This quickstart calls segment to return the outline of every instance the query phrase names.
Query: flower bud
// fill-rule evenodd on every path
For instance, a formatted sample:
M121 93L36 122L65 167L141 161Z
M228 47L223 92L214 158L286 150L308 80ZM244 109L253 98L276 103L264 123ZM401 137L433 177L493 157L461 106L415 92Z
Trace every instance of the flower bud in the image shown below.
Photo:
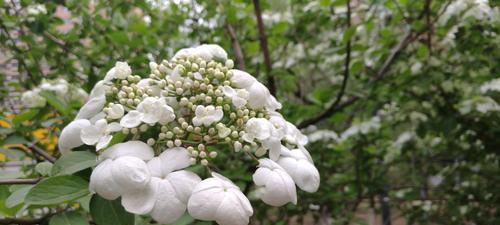
M155 140L153 138L149 138L147 141L147 144L151 146L153 146L155 144Z
M207 166L208 164L208 160L204 159L203 158L200 162L203 166Z

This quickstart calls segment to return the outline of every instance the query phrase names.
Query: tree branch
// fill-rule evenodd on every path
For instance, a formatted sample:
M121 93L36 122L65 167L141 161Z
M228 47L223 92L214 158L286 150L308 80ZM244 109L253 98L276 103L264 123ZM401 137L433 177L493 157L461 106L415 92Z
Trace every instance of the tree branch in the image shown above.
M41 179L42 178L30 178L26 179L6 179L0 180L0 185L4 185L21 184L34 184L38 183Z
M271 94L274 96L276 95L276 87L274 78L271 73L272 69L272 64L270 58L269 50L268 46L267 37L265 32L264 23L263 24L261 9L259 0L253 0L255 14L256 16L259 35L260 46L264 57L264 62L266 71L267 81L267 86Z
M54 163L56 160L56 158L55 158L46 152L42 149L35 145L37 144L33 143L32 143L27 146L32 150L32 151L40 155L47 160L52 163Z
M339 92L336 98L329 108L325 111L314 118L309 119L302 122L297 127L302 128L320 121L328 117L334 113L336 108L338 107L343 96L344 95L348 80L350 74L350 70L349 65L350 67L351 51L351 39L349 39L346 45L346 56L344 64L344 72L343 81ZM346 8L347 6L347 29L351 28L351 12L350 1L347 1Z
M237 61L238 69L243 70L245 70L246 66L245 67L244 56L241 47L238 41L237 36L232 26L228 23L226 23L225 27L230 37L234 53L235 53L236 61Z

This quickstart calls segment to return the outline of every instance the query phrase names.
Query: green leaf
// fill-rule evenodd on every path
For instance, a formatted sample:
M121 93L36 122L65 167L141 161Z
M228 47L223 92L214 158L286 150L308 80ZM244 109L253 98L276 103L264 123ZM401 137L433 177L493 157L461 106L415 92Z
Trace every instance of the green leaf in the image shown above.
M187 213L185 213L182 217L177 220L173 225L187 225L191 224L194 220L194 218L193 218Z
M53 176L57 175L61 175L72 174L76 172L80 171L93 166L96 164L96 155L90 152L84 151L75 151L64 155L55 162L51 173Z
M25 139L25 138L21 136L14 135L6 138L3 142L3 144L13 145L18 144L24 144L29 142Z
M23 206L13 207L15 208L10 208L6 206L6 199L10 196L9 187L5 185L0 185L0 215L5 216L12 216L16 214L16 212Z
M13 120L12 119L13 124L15 124L16 125L28 120L29 120L33 118L38 114L40 110L38 109L32 109L25 112L15 116Z
M43 97L46 98L47 102L58 111L62 114L64 115L68 115L69 113L69 108L62 102L52 93L50 92L44 91L39 94Z
M87 225L89 224L87 220L82 215L77 212L63 212L65 213L58 214L52 217L49 222L49 225Z
M65 202L71 201L89 194L88 187L88 182L81 178L76 176L67 175L61 176L51 177L43 180L34 186L27 194L25 202L34 205L44 205L59 204Z
M126 212L121 204L120 199L118 199L111 201L104 199L97 195L94 195L91 200L90 205L90 213L94 221L98 225L134 225L134 221L135 219L133 214Z
M34 185L26 185L28 186L24 186L15 191L6 199L5 203L6 207L11 208L20 204L24 202L26 196L29 191L33 186Z
M355 34L356 28L357 27L354 26L350 27L346 30L345 31L343 35L342 43L345 44L349 41L354 34Z
M48 162L40 162L42 163L38 163L35 167L36 172L43 176L49 176L51 172L53 165L52 163Z
M121 143L127 136L127 135L121 132L118 132L114 134L112 139L108 145L108 147L110 147L118 143Z

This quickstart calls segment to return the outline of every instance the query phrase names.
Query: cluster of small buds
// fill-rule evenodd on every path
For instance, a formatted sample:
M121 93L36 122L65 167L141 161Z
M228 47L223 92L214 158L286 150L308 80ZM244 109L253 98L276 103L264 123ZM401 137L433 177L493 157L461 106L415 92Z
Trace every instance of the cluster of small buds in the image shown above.
M304 148L308 140L294 125L284 119L278 111L282 105L271 95L268 89L253 76L241 70L233 69L234 63L219 45L203 45L198 47L180 50L170 61L153 62L149 64L151 72L147 79L132 74L132 70L126 62L118 62L94 88L87 103L81 108L75 120L63 129L59 141L60 152L66 152L83 144L95 145L101 161L93 171L90 180L90 189L105 198L111 200L121 197L121 203L128 212L142 215L149 214L159 223L171 224L181 217L186 209L193 218L214 221L222 225L248 224L252 211L249 201L231 181L220 174L212 172L211 177L203 180L195 173L184 169L195 164L203 165L208 171L217 163L216 159L232 154L245 157L239 159L259 164L253 177L256 187L263 189L261 199L269 205L278 206L297 202L296 186L307 192L315 192L319 186L319 174L308 151ZM223 208L227 210L208 213L208 208ZM177 193L178 188L186 189L187 195ZM205 201L213 196L221 199L217 201ZM113 137L117 137L119 143L111 145ZM167 215L164 211L178 208ZM231 198L235 201L221 201Z

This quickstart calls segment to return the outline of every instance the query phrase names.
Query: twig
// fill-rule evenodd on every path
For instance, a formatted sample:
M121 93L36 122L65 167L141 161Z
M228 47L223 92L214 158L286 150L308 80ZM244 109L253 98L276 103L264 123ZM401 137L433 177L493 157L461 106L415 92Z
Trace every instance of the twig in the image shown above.
M21 184L34 184L38 183L41 179L42 178L29 178L25 179L6 179L0 180L0 185L4 185Z
M264 62L267 75L267 86L271 94L275 96L276 94L276 87L274 78L271 73L272 69L272 65L271 63L268 45L267 38L262 17L261 9L259 0L253 0L255 14L257 19L257 23L259 35L260 45L264 58Z
M47 160L52 163L54 163L56 160L56 158L55 158L46 152L42 149L35 145L37 144L33 143L32 143L27 146L32 150L32 151L40 155Z
M240 45L238 41L237 36L233 27L228 23L226 23L225 27L230 37L234 53L235 53L236 61L237 61L238 69L243 70L247 69L246 68L244 60L244 56Z

